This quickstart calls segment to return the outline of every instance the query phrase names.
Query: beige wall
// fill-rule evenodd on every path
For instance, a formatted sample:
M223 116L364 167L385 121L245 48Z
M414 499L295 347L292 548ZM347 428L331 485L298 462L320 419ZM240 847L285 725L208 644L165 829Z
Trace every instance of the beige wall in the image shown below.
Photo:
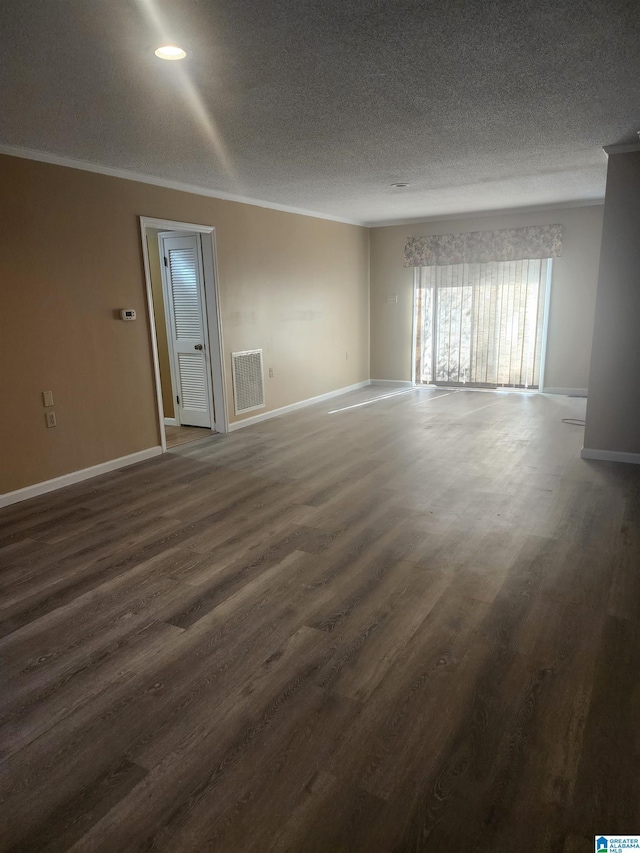
M640 360L640 151L614 154L609 156L601 258L599 276L584 447L591 450L640 454L640 381L638 375Z
M215 226L229 416L234 421L229 371L231 351L263 347L266 371L272 366L275 378L266 380L267 411L365 380L369 377L368 229L196 195L107 176L0 155L0 277L1 389L6 411L0 422L0 492L9 491L158 445L159 435L139 225L140 215ZM53 389L59 427L46 430L40 391ZM115 313L122 307L132 307L139 313L137 322L123 323Z
M375 228L371 230L370 240L371 252L371 375L373 379L408 380L412 378L411 350L413 295L413 269L402 267L404 246L407 237L517 227L529 225L560 223L564 227L563 256L553 261L553 279L550 309L545 384L549 388L574 390L587 388L596 290L603 207L599 205L579 208L560 209L531 213L491 216ZM397 294L397 303L387 303L387 297Z
M168 418L174 418L174 405L171 378L165 308L164 303L162 273L158 248L158 239L159 229L146 229L149 264L154 312L155 328L156 333L163 408L163 415Z

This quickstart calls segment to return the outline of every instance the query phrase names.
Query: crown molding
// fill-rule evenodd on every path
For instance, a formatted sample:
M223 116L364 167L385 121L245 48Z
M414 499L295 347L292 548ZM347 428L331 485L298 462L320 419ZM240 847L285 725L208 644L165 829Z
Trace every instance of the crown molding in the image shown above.
M630 153L635 152L640 152L640 140L639 142L618 144L604 146L603 149L609 156L616 154Z
M600 205L604 203L604 198L586 199L542 205L479 211L468 211L439 215L427 215L416 217L370 222L346 218L216 190L150 175L75 159L46 152L0 144L0 154L61 166L188 193L228 201L345 224L369 228L376 228L465 219L471 219L495 216L523 214ZM640 150L640 143L607 146L603 149L607 154L624 153Z
M85 171L193 194L260 207L281 212L291 213L308 217L362 227L367 227L363 221L354 220L309 210L211 189L203 187L165 179L159 177L117 168L111 167L31 149L0 145L0 154Z
M604 205L604 196L597 198L553 203L553 204L513 208L503 208L494 210L470 211L441 215L416 217L402 220L391 220L380 222L370 222L364 224L371 229L394 226L414 225L418 224L454 220L470 220L478 218L495 217L532 213L540 213L559 210Z

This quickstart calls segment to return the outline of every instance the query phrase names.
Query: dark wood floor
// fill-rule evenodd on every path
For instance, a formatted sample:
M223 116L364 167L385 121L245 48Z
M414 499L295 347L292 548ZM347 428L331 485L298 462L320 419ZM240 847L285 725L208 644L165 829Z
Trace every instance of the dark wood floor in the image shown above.
M213 437L140 464L1 511L2 776L0 848L23 851L434 851L512 853L593 851L593 834L640 833L640 469L636 467L579 460L583 430L560 419L584 416L584 399L418 389L331 414L327 413L389 392L371 388L231 434Z

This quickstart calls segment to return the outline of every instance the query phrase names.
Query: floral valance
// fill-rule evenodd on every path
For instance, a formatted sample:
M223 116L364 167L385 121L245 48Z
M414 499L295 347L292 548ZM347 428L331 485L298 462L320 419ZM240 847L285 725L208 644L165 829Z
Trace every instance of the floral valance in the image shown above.
M410 238L406 242L404 263L404 267L440 266L467 263L486 263L494 261L511 261L515 260L559 257L562 253L562 225L542 225L491 231L450 234L424 237Z

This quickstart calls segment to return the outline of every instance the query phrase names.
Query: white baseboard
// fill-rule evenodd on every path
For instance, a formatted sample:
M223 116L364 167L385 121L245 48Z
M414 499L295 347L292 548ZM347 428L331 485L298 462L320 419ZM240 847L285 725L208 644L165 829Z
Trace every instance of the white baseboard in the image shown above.
M298 402L267 412L254 416L229 424L229 432L248 426L279 416L298 409L304 408L341 395L349 392L363 388L371 384L371 380L364 380L364 381L324 394Z
M640 464L640 453L636 453L585 448L581 449L581 458L585 459L636 464Z
M587 397L587 393L588 389L584 388L562 388L544 387L541 393L551 394L580 397Z
M178 422L176 418L164 417L164 422L165 426L179 426Z
M6 506L44 494L87 479L121 468L131 465L162 454L162 449L159 445L144 450L111 460L86 468L0 495L0 507Z
M553 394L570 396L587 397L587 388L545 388L541 393ZM415 384L411 381L407 380L371 379L369 384L374 385L400 387L411 387ZM472 388L465 390L491 390L493 389ZM418 386L421 387L445 387L443 386ZM464 386L456 386L456 388L464 389ZM503 390L521 390L519 389L509 389L507 388Z

